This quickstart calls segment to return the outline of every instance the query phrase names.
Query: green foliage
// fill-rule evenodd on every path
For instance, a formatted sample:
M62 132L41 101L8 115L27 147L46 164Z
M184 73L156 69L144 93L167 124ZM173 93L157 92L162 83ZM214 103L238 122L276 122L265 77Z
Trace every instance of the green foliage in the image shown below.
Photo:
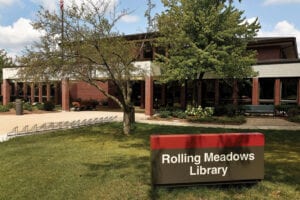
M49 111L53 111L55 107L55 104L51 101L46 101L46 103L45 101L43 106L44 110Z
M0 80L2 83L2 69L5 68L14 66L14 64L12 60L13 59L9 57L5 51L6 50L0 49Z
M9 111L9 107L5 105L0 105L0 112L8 112Z
M6 105L9 109L14 108L15 108L15 106L14 102L10 102Z
M35 107L39 110L44 110L44 103L35 103L34 106Z
M287 111L287 113L288 117L293 117L300 114L300 107L297 107L296 106L289 108Z
M167 110L163 111L159 111L159 116L162 118L168 118L172 116L172 112Z
M260 27L257 20L251 24L244 21L243 12L235 8L233 4L223 1L199 0L164 0L163 2L166 9L163 13L158 16L158 28L161 36L157 41L157 45L167 49L167 55L157 54L156 61L162 68L163 78L165 81L176 80L196 79L200 78L207 72L211 72L223 78L238 78L251 77L255 74L250 66L256 62L256 53L247 49L247 43L253 39Z
M190 106L192 105L188 105L186 110L185 113L189 116L193 116L197 118L204 118L211 117L213 114L214 113L214 109L212 107L208 107L202 108L201 106L195 107Z
M33 109L32 105L28 102L24 102L26 103L23 103L23 109L25 110L32 111Z
M180 110L175 110L172 112L172 116L176 118L183 119L185 119L187 115L184 111Z
M287 118L289 119L288 120L292 122L300 123L300 115L298 114L299 115L295 115Z

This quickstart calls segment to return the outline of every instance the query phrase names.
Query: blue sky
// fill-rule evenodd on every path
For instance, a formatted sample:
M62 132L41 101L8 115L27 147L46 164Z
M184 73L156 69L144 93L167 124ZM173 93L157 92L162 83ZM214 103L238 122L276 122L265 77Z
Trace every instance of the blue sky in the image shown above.
M4 49L12 56L20 55L22 51L25 47L33 42L38 40L40 33L34 30L30 24L35 18L40 5L51 10L59 8L59 0L0 0L0 49ZM236 3L236 7L245 11L245 18L251 20L257 17L262 27L258 35L261 36L283 36L288 37L292 36L297 37L298 49L300 49L300 0L243 0L242 3ZM146 21L144 17L144 13L146 8L146 0L92 0L95 1L104 1L117 2L121 8L128 8L134 12L122 19L118 24L118 29L122 32L129 34L143 32L145 31ZM160 0L154 0L156 7L155 12L159 12L163 10ZM67 5L71 0L64 0ZM85 0L74 0L79 2Z

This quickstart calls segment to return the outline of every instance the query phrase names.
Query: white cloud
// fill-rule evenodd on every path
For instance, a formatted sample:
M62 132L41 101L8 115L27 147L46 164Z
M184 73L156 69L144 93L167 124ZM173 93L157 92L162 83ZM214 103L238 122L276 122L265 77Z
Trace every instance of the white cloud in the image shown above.
M264 3L264 5L273 5L278 4L276 5L281 4L298 4L296 3L300 4L300 0L265 0Z
M0 7L9 6L13 5L15 3L19 1L17 0L0 0Z
M140 20L139 16L133 15L125 15L121 18L121 22L122 21L126 23L135 23L139 21Z
M297 41L298 53L300 53L300 30L295 27L296 26L292 24L285 20L277 23L272 31L260 31L258 34L258 36L263 37L296 37Z
M21 51L28 45L39 39L42 34L42 33L32 28L31 21L32 20L21 18L11 26L0 26L0 47L4 49L8 52L10 56L13 56L20 55Z

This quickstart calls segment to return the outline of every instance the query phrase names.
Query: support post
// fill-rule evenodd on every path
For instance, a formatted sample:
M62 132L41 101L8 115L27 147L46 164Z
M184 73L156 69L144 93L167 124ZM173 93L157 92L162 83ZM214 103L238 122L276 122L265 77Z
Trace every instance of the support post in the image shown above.
M140 104L140 108L143 109L145 108L145 82L143 81L141 81L141 86L140 87L141 93Z
M2 89L3 101L3 105L7 105L10 101L10 85L8 80L7 79L3 79Z
M63 111L70 111L70 102L69 97L70 99L69 92L69 80L68 78L64 78L62 81L62 108Z
M252 81L252 105L259 105L259 79L257 78L253 78Z
M51 87L50 83L47 83L46 86L46 100L49 101L51 100Z
M145 79L145 114L149 116L152 116L154 114L153 107L153 77L151 76L147 76Z
M35 85L36 84L32 83L30 85L30 92L31 90L30 94L31 93L30 97L31 105L35 100Z
M274 90L274 105L280 105L281 97L281 80L279 79L275 79Z
M43 93L42 88L42 83L39 83L38 86L38 95L39 103L42 103L43 102L42 95L42 91Z

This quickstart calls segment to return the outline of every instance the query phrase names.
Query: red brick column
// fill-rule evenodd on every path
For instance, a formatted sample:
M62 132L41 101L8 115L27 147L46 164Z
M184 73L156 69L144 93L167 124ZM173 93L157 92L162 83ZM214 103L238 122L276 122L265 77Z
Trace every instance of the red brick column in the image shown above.
M145 114L151 116L154 114L153 107L153 77L151 76L147 76L145 79Z
M144 109L145 107L145 82L143 81L141 81L141 87L140 85L141 89L140 87L141 91L140 106L141 109Z
M62 90L62 110L65 111L70 111L70 102L69 97L70 99L69 90L69 80L68 78L64 78L62 81L62 86L61 84Z
M252 105L259 105L259 79L257 78L253 78L252 81Z
M281 97L281 83L280 79L275 79L274 90L274 105L280 105Z
M238 105L238 81L237 80L233 80L233 96L232 94L233 101L233 105Z
M30 84L30 90L31 88L30 92L31 90L31 96L30 101L31 99L31 105L35 100L35 84L33 83Z
M42 103L43 102L42 95L43 90L42 89L42 83L39 83L38 86L38 95L39 103Z
M51 88L50 83L47 83L46 88L46 97L47 101L50 101L51 99L51 93L50 95L51 91Z
M3 79L2 89L3 101L3 105L7 105L10 101L10 85L8 80L7 79Z

